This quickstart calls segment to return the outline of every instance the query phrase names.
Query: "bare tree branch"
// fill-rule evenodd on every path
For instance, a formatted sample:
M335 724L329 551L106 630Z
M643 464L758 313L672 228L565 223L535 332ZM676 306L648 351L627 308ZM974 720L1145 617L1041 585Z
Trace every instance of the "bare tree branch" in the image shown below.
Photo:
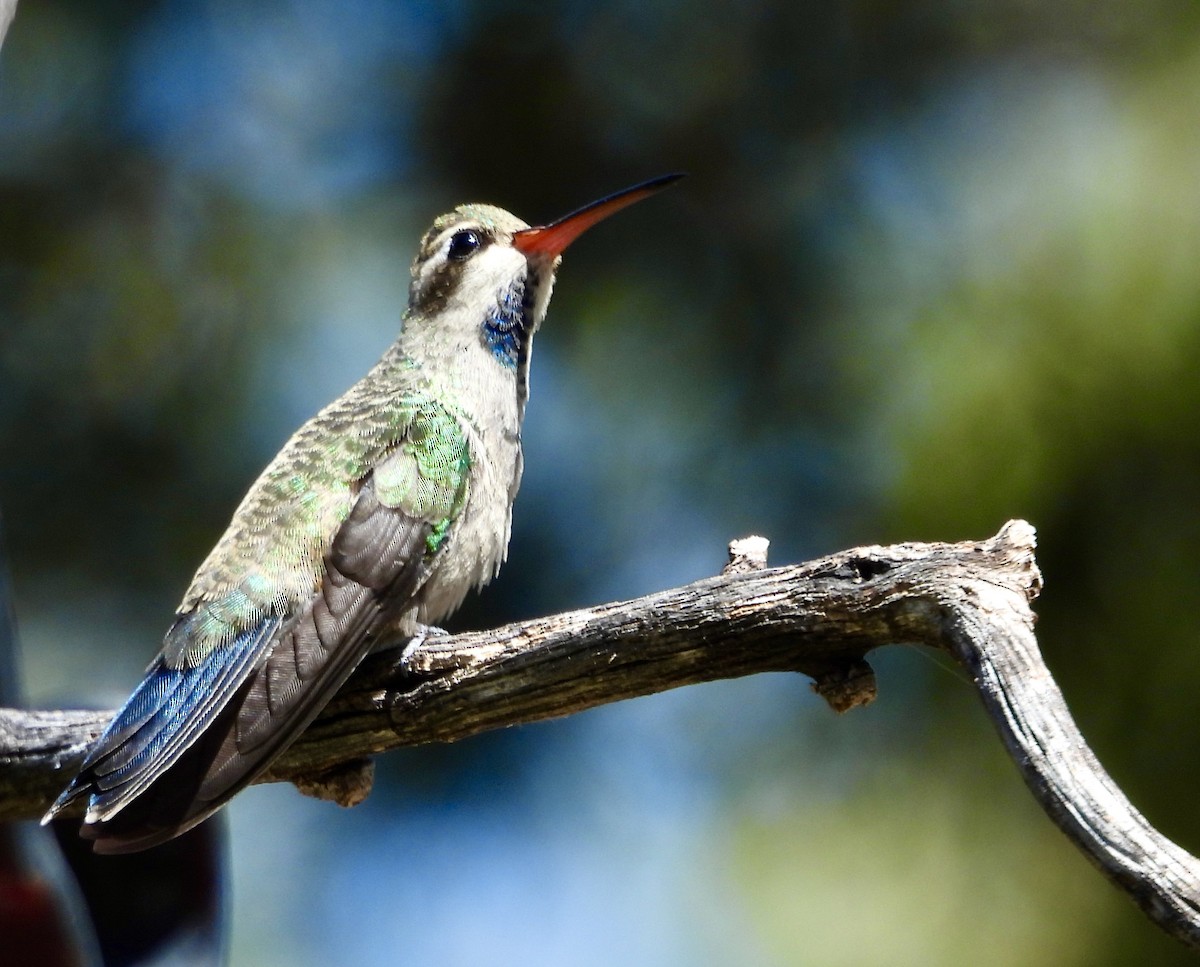
M370 755L399 746L455 741L491 729L565 715L598 705L698 682L771 671L799 671L814 678L814 688L839 712L872 700L876 685L865 654L885 644L914 643L946 650L969 669L988 712L1032 792L1059 827L1164 930L1191 946L1200 948L1200 862L1154 830L1121 793L1084 743L1038 651L1030 605L1040 589L1033 527L1016 520L987 542L861 547L798 566L765 570L765 541L736 542L724 575L634 600L537 619L487 632L433 637L369 658L311 728L274 765L264 781L292 780L306 792L346 803L359 802L370 788ZM108 713L0 711L0 819L31 818L44 809L108 718Z
M15 15L16 5L17 0L0 0L0 47L2 47L5 35Z

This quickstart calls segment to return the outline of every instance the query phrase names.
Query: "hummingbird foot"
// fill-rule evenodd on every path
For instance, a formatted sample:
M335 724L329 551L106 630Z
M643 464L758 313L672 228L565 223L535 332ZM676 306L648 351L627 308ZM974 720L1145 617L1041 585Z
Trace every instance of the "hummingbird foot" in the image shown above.
M417 625L417 630L403 650L402 658L416 648L421 647L428 639L441 637L446 638L450 637L450 632L440 627L432 625Z
M402 665L407 665L415 652L425 646L429 639L436 638L448 638L451 634L446 630L434 625L417 625L417 630L403 647L401 653L400 661Z
M451 670L473 665L478 661L478 657L473 655L464 655L463 649L443 644L452 637L449 632L439 627L419 625L417 631L402 649L399 664L403 671L419 675Z

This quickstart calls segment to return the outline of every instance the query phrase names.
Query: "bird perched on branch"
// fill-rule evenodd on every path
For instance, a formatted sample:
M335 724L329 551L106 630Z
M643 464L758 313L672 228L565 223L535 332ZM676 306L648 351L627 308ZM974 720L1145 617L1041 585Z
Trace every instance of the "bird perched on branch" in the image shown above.
M493 579L506 555L514 500L522 474L521 434L533 337L546 313L562 251L596 222L678 180L670 174L619 192L544 226L532 227L503 209L466 204L433 222L413 263L409 302L399 339L364 378L299 429L250 488L223 536L200 567L146 676L89 751L79 773L49 810L43 823L86 799L82 833L100 853L130 852L164 842L203 821L261 773L306 727L382 635L411 634L455 611L467 593Z

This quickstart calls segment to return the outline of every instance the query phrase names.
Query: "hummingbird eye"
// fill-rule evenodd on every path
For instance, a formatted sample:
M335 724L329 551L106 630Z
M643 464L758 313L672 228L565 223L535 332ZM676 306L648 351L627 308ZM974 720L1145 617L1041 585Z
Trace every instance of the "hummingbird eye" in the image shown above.
M470 229L465 229L457 232L451 237L447 253L448 258L454 261L462 261L468 258L482 246L482 239L478 231Z

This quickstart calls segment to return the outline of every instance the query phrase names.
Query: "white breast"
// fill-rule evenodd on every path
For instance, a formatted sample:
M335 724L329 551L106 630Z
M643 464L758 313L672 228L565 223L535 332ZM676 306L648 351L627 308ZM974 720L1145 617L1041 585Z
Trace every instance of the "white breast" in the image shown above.
M457 522L452 528L444 555L426 586L417 620L433 625L457 608L469 591L476 590L494 578L506 557L511 531L512 507L519 485L523 467L520 436L520 416L514 371L501 365L480 345L466 351L479 354L475 366L465 366L458 371L461 378L455 388L465 415L462 425L470 447L471 465L468 499Z

